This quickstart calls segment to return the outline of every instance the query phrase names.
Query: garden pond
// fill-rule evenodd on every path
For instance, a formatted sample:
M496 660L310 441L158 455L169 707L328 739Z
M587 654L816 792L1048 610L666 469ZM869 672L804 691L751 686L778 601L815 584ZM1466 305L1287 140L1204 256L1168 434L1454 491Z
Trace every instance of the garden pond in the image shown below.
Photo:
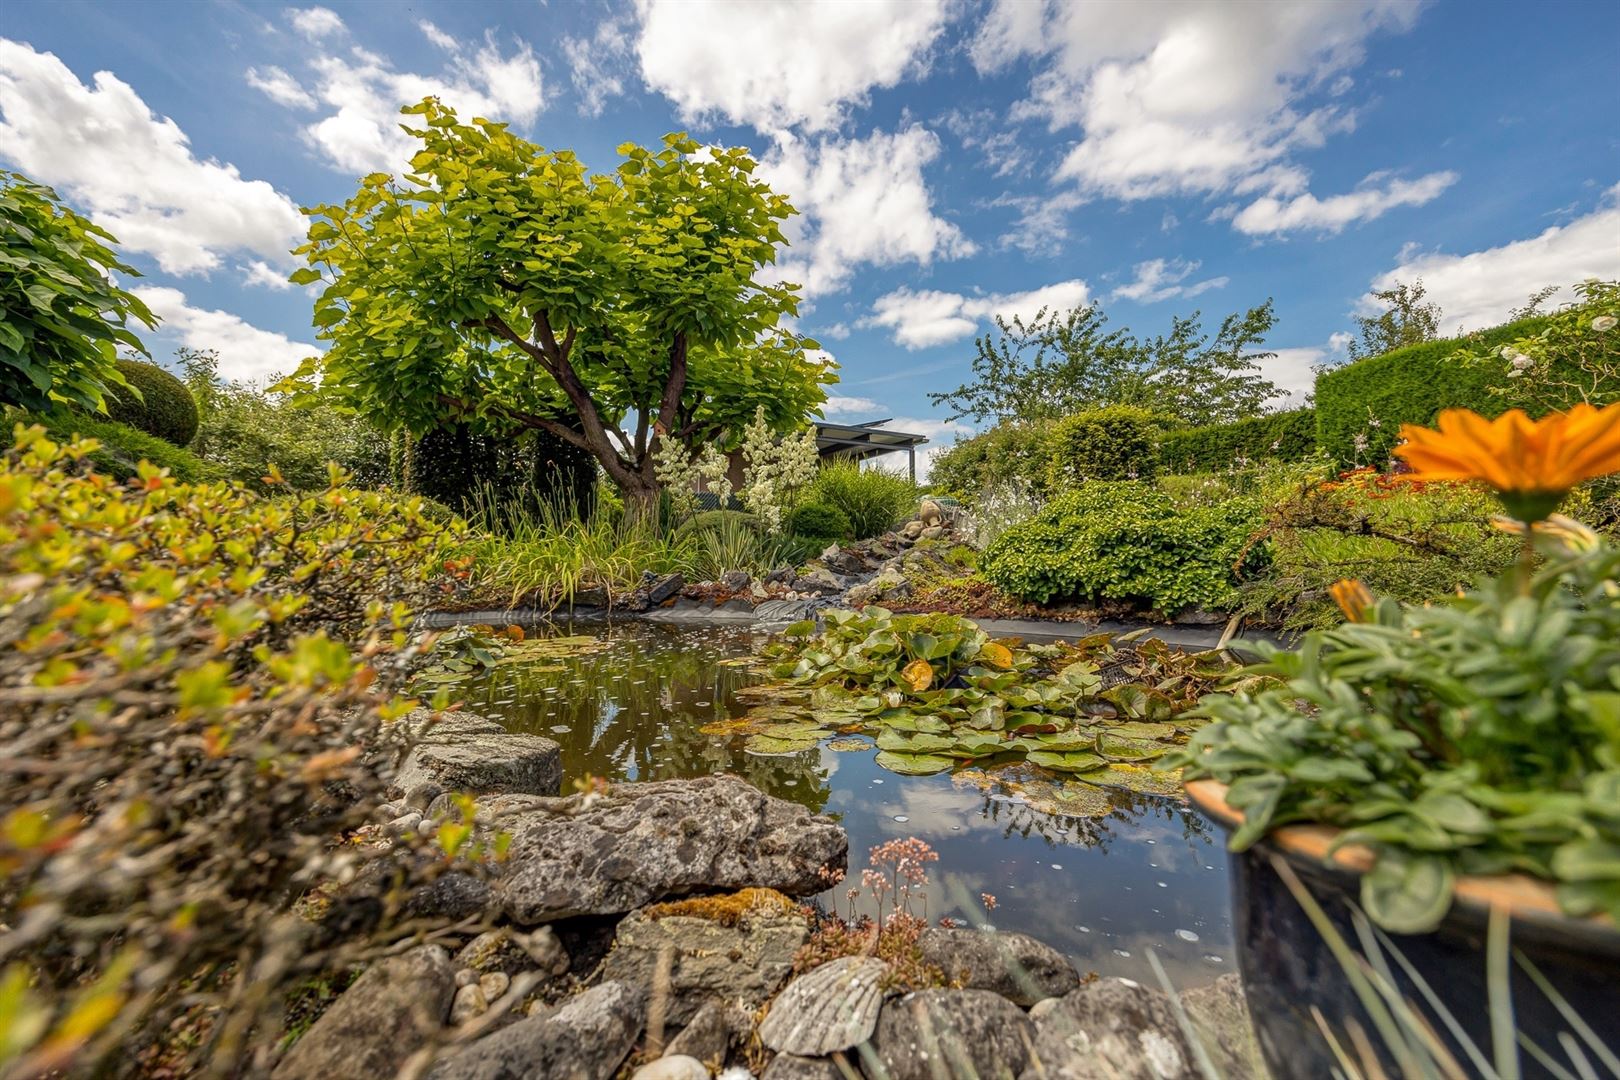
M893 839L917 836L938 851L925 895L928 914L1025 932L1067 953L1079 969L1154 983L1146 952L1153 950L1178 988L1196 987L1234 968L1227 861L1218 829L1182 799L1105 789L1020 764L991 772L970 768L928 776L904 775L881 768L871 739L832 737L787 753L758 754L736 722L753 706L749 689L768 679L756 657L773 635L751 627L676 628L637 621L530 628L546 645L459 681L454 694L468 710L500 720L512 730L544 735L562 745L565 786L588 775L619 781L696 777L724 771L742 776L765 792L835 817L849 834L851 881L829 891L822 900L848 913L847 887L856 881L871 847ZM981 893L995 897L994 911L984 910Z

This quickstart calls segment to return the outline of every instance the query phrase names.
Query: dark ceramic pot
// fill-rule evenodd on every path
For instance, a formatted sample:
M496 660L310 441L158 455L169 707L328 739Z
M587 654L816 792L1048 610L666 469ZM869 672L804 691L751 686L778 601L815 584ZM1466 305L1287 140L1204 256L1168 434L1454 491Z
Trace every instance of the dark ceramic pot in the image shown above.
M1354 1021L1382 1053L1377 1033L1337 960L1274 868L1272 858L1279 855L1306 886L1348 943L1360 951L1348 904L1358 902L1361 873L1371 866L1371 852L1350 846L1326 856L1337 830L1318 826L1286 826L1245 852L1230 854L1234 932L1246 998L1261 1049L1274 1080L1312 1080L1332 1076L1338 1064L1312 1013L1318 1010L1341 1039ZM1388 937L1490 1061L1492 1043L1485 954L1486 927L1491 906L1505 906L1512 915L1511 947L1525 955L1609 1047L1620 1053L1620 930L1608 919L1573 919L1561 914L1550 886L1520 874L1462 879L1450 911L1435 932ZM1515 1027L1568 1069L1558 1038L1571 1027L1521 966L1513 963L1511 985ZM1228 831L1240 826L1244 816L1225 802L1225 785L1197 780L1186 785L1195 806ZM1392 956L1386 956L1410 1001L1417 1002L1469 1075L1474 1075L1468 1059ZM1523 1077L1554 1077L1530 1054L1520 1052ZM1385 1070L1397 1077L1401 1072L1385 1052Z

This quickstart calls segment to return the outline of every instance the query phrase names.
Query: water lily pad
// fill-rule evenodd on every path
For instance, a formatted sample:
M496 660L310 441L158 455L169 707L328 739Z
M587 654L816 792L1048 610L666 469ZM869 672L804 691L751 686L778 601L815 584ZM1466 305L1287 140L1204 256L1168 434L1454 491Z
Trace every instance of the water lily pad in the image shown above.
M761 734L757 734L749 737L744 744L744 749L747 753L763 756L790 755L816 749L820 738L798 739L779 738Z
M826 745L828 749L840 752L866 751L872 748L873 744L871 740L857 736L842 736L830 740Z
M1105 759L1096 753L1085 751L1057 752L1048 751L1030 751L1025 758L1029 763L1062 772L1078 773L1097 768L1105 764Z
M808 712L803 706L769 704L755 706L748 711L748 719L757 722L777 722L806 720Z
M1124 738L1109 734L1104 734L1098 738L1097 746L1099 751L1108 758L1118 761L1144 761L1156 759L1166 753L1169 747L1160 743Z
M879 732L876 738L876 744L881 750L915 754L945 751L952 747L955 741L949 736L925 733L905 733L886 729Z
M813 722L799 722L771 724L760 729L759 734L771 737L793 740L820 739L828 733L822 726Z
M698 729L701 734L725 737L756 733L760 727L759 722L749 716L741 716L713 722L702 725Z
M1091 818L1105 817L1116 809L1114 801L1106 789L1078 781L1040 777L1021 764L992 770L964 769L952 775L953 783L975 787L984 792L1016 799L1042 813L1060 816Z
M1148 795L1167 796L1179 795L1183 790L1179 770L1159 771L1145 766L1115 763L1087 773L1082 778L1084 782Z
M910 753L880 751L875 758L876 764L889 771L904 775L930 775L950 770L955 764L955 760L949 757L932 754Z
M956 757L975 758L989 756L1004 752L1013 747L1010 743L991 733L966 731L955 736L946 752Z
M1107 734L1132 739L1172 739L1178 734L1178 728L1174 723L1160 722L1131 721L1107 726Z

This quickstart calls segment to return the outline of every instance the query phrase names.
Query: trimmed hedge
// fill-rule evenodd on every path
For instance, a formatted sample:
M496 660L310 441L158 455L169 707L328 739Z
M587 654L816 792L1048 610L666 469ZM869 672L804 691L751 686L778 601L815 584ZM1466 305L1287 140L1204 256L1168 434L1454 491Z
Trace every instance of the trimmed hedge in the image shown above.
M16 413L6 419L26 425L40 424L55 442L64 443L80 438L95 438L102 445L88 457L98 470L122 482L136 476L138 464L142 459L167 470L175 479L188 483L200 483L223 479L222 470L168 441L125 424L64 410L46 414Z
M1151 478L1155 474L1157 462L1155 450L1159 434L1168 423L1148 410L1126 405L1115 405L1084 411L1064 418L1053 425L1051 437L1051 473L1054 486L1074 486L1089 481L1109 481Z
M200 419L197 403L190 390L180 379L156 364L122 358L116 365L130 385L139 391L139 397L122 387L108 385L105 397L107 416L114 422L128 426L165 440L177 447L187 447L197 435Z
M819 542L842 542L852 538L853 526L847 514L835 507L820 503L806 502L794 507L788 515L786 525L790 534Z
M1318 445L1341 464L1382 464L1391 455L1402 423L1430 424L1443 408L1468 408L1490 418L1501 414L1509 407L1506 398L1490 393L1490 386L1506 384L1507 362L1493 356L1489 364L1467 365L1454 358L1459 349L1483 351L1541 331L1549 317L1538 316L1457 338L1425 342L1351 363L1319 376L1315 390ZM1368 437L1366 449L1358 452L1354 441L1359 434Z
M1051 423L1044 421L1036 423L1004 421L985 432L959 441L933 457L930 474L930 489L972 502L993 489L1015 482L1023 483L1040 495L1047 491L1051 446Z
M1252 462L1265 460L1296 461L1310 456L1317 448L1317 419L1314 409L1303 408L1246 418L1235 422L1184 429L1165 433L1159 442L1158 459L1161 471L1168 473L1198 473L1226 470L1242 458Z

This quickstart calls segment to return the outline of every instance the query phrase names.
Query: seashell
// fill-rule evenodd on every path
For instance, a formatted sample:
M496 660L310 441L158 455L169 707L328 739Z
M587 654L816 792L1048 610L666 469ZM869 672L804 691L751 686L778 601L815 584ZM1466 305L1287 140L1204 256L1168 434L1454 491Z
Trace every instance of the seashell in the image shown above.
M763 1043L776 1052L816 1058L866 1042L875 1029L884 994L878 982L888 969L888 963L873 957L844 957L825 963L790 983L777 998L758 1032Z

